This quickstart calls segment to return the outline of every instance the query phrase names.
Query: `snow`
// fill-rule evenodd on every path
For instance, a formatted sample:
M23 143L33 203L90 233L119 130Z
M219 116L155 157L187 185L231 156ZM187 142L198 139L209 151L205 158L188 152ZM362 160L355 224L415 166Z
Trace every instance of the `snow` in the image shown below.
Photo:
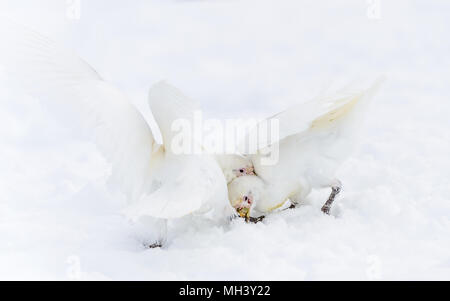
M303 207L278 213L255 225L236 220L226 225L217 225L197 217L170 222L168 244L162 249L144 249L143 244L151 235L151 228L130 224L120 213L126 201L107 185L108 165L89 138L65 117L41 101L26 95L6 81L5 74L0 77L0 279L117 280L409 280L450 279L450 122L450 101L449 19L445 13L450 9L449 1L381 1L380 19L368 18L366 1L244 1L136 1L125 6L122 1L82 1L81 20L68 20L64 1L49 1L3 0L0 4L1 11L75 50L105 77L131 96L136 106L152 120L146 101L146 94L151 84L165 78L200 102L211 115L220 117L267 116L285 108L290 104L310 98L329 86L338 87L360 76L384 73L389 78L369 111L360 146L338 172L344 187L329 217L319 211L329 191L315 191Z

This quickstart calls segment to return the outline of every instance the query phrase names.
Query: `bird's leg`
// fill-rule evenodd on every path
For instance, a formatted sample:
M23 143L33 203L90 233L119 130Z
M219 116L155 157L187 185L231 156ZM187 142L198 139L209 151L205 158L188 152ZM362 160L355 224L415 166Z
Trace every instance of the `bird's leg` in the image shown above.
M342 185L338 180L337 183L332 186L332 191L328 199L325 203L321 209L322 212L328 215L329 215L331 207L336 197L340 192L342 187Z

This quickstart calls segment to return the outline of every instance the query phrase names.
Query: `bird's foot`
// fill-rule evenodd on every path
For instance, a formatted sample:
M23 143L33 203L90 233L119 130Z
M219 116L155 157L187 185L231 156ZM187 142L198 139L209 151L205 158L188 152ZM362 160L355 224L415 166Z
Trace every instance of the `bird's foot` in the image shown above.
M321 209L322 212L328 215L330 214L331 205L325 204Z
M144 244L144 245L147 249L151 249L162 248L163 246L161 242L154 242L156 243L148 244Z
M258 217L247 217L246 220L247 223L252 223L256 224L263 221L265 218L265 216L260 216Z
M229 219L231 221L235 219L241 218L245 220L246 223L253 223L255 224L261 222L265 219L265 216L253 217L252 217L248 215L243 215L245 216L239 215L232 215L234 216L230 216Z

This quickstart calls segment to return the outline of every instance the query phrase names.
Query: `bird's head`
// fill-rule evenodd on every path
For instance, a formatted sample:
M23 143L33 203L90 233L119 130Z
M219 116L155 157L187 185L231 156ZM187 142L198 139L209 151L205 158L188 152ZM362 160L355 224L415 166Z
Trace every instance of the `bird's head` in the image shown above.
M249 175L255 175L254 168L252 165L247 165L241 168L233 169L233 174L237 177L239 177Z
M250 210L252 206L253 202L253 195L251 191L249 191L241 197L236 200L235 199L232 203L233 207L235 208L239 216L243 218L248 218L250 215Z
M258 177L253 175L248 175L237 178L231 182L228 186L228 191L229 199L231 204L236 210L239 216L243 218L250 218L252 210L255 206L261 193L263 188L263 184L262 180Z

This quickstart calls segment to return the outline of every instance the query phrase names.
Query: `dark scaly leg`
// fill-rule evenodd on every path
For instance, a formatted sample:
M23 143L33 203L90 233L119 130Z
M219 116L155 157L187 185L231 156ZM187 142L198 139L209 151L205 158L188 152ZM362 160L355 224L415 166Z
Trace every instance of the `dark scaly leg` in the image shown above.
M332 191L328 199L325 203L321 209L322 212L328 215L330 214L330 210L332 205L335 200L336 196L340 193L342 186L340 182L338 180L336 184L332 186Z

